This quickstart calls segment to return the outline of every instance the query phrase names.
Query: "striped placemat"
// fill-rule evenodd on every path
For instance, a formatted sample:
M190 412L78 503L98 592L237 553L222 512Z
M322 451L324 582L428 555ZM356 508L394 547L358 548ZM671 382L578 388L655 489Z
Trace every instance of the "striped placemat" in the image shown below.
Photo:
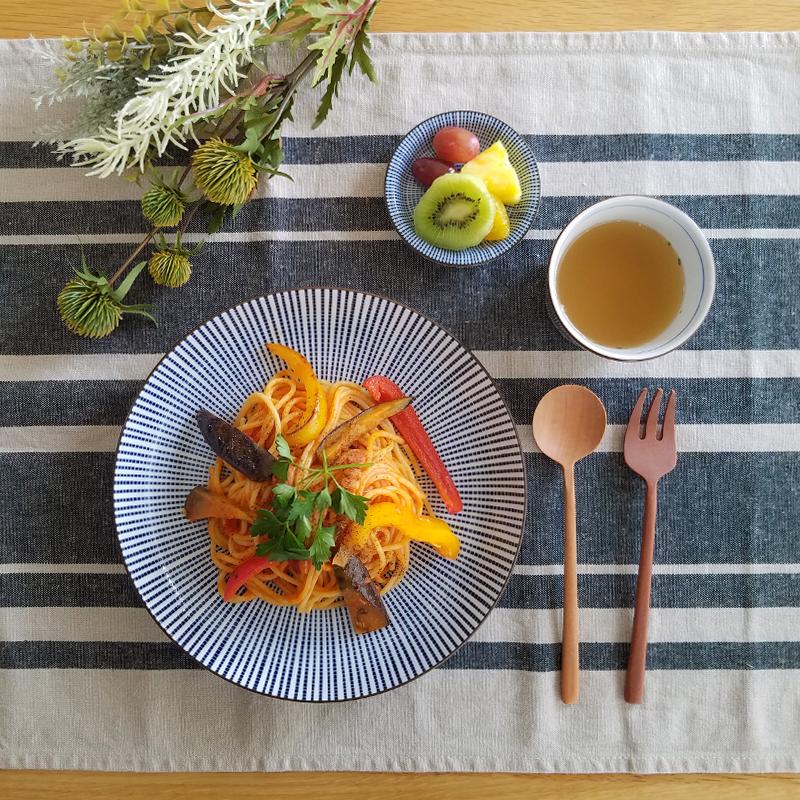
M123 181L87 179L30 142L54 110L35 116L28 96L44 75L26 42L0 42L0 544L0 766L107 769L348 769L586 771L792 770L800 767L800 456L800 34L623 34L376 35L373 46L381 84L349 81L324 128L309 135L310 102L302 101L285 144L292 181L275 180L197 256L192 281L174 295L143 280L131 297L158 307L159 327L131 319L109 338L92 343L68 335L58 320L53 299L77 259L79 242L93 266L116 265L143 230L135 189ZM132 400L160 355L200 322L245 298L280 288L321 284L380 291L417 308L453 331L493 374L518 424L528 462L530 511L519 562L502 601L475 637L443 667L388 695L334 706L291 704L251 695L197 668L164 636L142 608L122 567L112 520L111 485L115 443ZM544 300L545 268L554 237L571 216L601 196L641 192L662 197L692 215L709 235L718 271L718 293L710 317L686 348L652 363L621 366L569 348L548 320ZM381 192L385 163L404 132L426 116L451 108L474 108L499 116L527 136L540 162L544 197L533 231L511 253L490 265L468 269L439 268L416 257L391 231ZM527 422L543 392L564 381L581 381L602 396L611 424L600 452L579 465L580 578L583 687L580 705L566 708L558 699L561 515L558 471L534 448ZM647 699L643 707L625 706L621 689L630 625L644 490L620 456L622 427L642 385L675 387L680 395L680 461L663 486L657 541Z

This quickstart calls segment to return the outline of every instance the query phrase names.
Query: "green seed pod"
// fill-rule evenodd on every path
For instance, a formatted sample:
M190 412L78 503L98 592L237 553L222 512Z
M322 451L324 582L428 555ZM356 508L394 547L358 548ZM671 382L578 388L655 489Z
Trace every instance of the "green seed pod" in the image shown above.
M248 154L237 151L233 146L218 138L213 138L206 141L195 150L192 156L193 177L196 185L209 201L222 205L236 205L245 203L257 185L258 177L254 163Z
M191 264L188 252L178 245L170 248L159 249L152 254L148 262L148 270L151 277L157 284L172 288L177 288L189 280L191 273Z
M143 196L141 201L142 211L145 217L155 225L159 227L172 227L179 223L185 210L186 198L178 189L161 184L153 184Z
M121 303L95 283L79 276L67 282L57 297L57 305L60 316L69 330L81 336L92 338L101 338L111 333L118 325L122 318L123 308Z
M143 261L129 269L128 273L117 287L113 287L105 275L91 273L83 256L80 270L75 270L76 276L67 283L60 292L56 301L58 311L67 328L75 334L90 338L100 338L108 335L117 327L125 314L135 314L144 316L155 323L155 319L149 312L150 306L141 304L127 305L122 302L147 262Z

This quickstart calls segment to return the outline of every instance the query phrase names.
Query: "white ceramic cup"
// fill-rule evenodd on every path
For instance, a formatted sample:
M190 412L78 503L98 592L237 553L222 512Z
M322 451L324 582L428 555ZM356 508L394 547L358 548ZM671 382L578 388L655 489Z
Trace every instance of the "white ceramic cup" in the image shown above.
M635 361L655 358L669 352L683 344L697 331L710 309L715 289L715 271L713 258L707 239L694 221L684 213L668 203L646 196L631 195L610 198L594 204L577 215L563 230L556 242L549 263L548 283L550 308L557 326L566 337L587 350L607 358L623 361ZM586 336L571 322L558 296L557 277L564 255L574 240L588 229L612 221L629 221L641 223L658 232L670 242L680 261L684 274L684 295L680 309L670 325L655 338L636 347L618 348L601 345Z

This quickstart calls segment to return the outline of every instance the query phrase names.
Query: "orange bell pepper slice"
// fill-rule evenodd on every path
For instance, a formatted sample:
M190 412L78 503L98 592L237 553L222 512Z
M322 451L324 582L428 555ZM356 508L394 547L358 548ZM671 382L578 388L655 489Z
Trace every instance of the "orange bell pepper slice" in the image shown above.
M327 401L326 394L315 374L311 365L303 355L284 345L276 343L271 343L266 346L271 353L284 361L292 374L304 387L306 395L306 408L298 424L293 428L283 433L288 444L292 447L298 447L305 446L316 438L323 430L327 421Z

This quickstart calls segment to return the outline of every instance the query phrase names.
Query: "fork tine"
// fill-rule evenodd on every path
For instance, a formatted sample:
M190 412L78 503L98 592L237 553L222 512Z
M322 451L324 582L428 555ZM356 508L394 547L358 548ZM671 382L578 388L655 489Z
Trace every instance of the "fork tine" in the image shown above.
M675 439L676 396L675 389L669 391L662 427L662 440L671 441L674 445Z
M642 415L645 401L649 392L648 388L643 388L640 392L633 410L629 419L625 437L626 442L631 439L640 439L640 429L642 421Z
M659 387L656 392L648 413L645 428L645 438L655 438L656 431L663 393L663 389Z

